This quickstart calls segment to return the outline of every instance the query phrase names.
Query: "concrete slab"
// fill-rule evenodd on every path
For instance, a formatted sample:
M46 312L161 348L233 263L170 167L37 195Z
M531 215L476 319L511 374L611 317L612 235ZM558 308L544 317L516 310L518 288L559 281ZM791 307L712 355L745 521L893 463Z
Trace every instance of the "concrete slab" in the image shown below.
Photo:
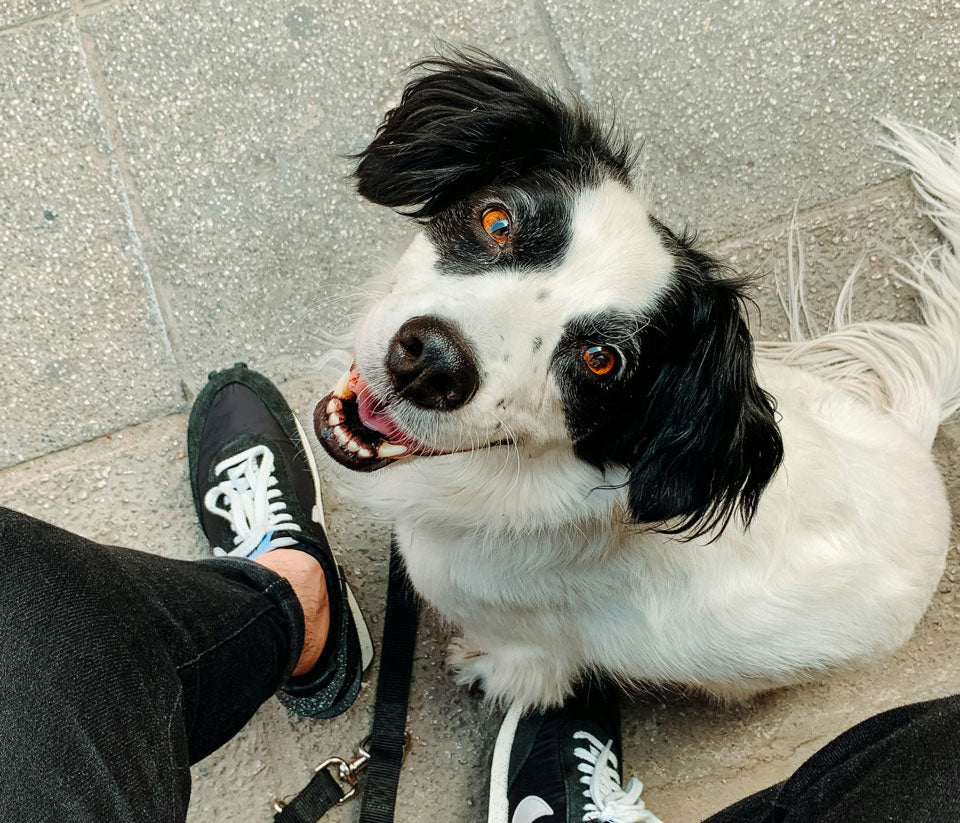
M0 349L0 467L174 410L183 403L171 356L165 349L164 327L153 305L136 238L131 228L122 184L72 20L35 24L0 35Z
M319 5L287 0L278 3L163 0L149 4L125 2L82 18L81 26L100 70L97 77L110 100L144 225L144 245L162 305L167 306L174 346L189 373L191 389L212 366L242 353L282 379L305 373L326 347L324 333L344 327L355 289L390 258L406 225L388 212L361 204L347 178L352 164L342 157L363 147L403 84L397 72L414 59L434 52L440 38L483 45L536 72L551 73L550 53L537 17L527 6L496 2L381 3L377 0Z
M953 127L960 112L960 8L957 4L912 0L890 4L883 0L705 4L692 0L657 0L640 4L629 0L581 4L544 0L572 78L590 101L618 117L626 130L644 140L645 172L652 190L654 209L670 220L689 220L693 226L735 233L791 212L796 203L805 209L891 177L895 172L870 142L881 133L873 118L889 114L945 131Z
M798 266L802 255L808 312L816 330L825 331L830 325L839 292L847 276L858 271L853 307L855 319L918 320L914 291L897 280L895 274L908 272L905 262L913 258L917 247L929 249L940 241L931 223L918 214L916 198L909 177L901 177L823 206L798 213L795 224L790 220L780 221L719 242L704 238L706 244L739 272L756 278L754 292L759 313L753 316L755 333L762 339L787 339L787 323L777 294L777 281L786 287L791 225L796 225L793 246L794 261Z
M194 515L185 456L187 415L180 414L161 418L23 463L0 472L0 505L11 507L100 542L128 546L185 560L205 556L203 537Z
M14 26L28 21L37 19L60 11L64 11L70 8L70 0L6 0L0 11L0 29Z

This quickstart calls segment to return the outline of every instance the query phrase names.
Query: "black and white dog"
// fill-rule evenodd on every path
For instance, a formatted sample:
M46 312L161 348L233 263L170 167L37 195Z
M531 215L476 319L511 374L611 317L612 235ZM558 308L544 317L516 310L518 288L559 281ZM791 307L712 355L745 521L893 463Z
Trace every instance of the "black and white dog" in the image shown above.
M493 59L473 54L427 61L360 157L356 175L361 196L413 216L422 229L396 266L389 290L370 308L355 334L355 364L315 411L315 430L330 456L351 470L360 499L392 517L411 579L427 601L464 632L450 652L459 681L480 682L491 699L528 705L556 704L583 673L600 670L628 682L684 684L732 699L804 679L824 669L880 656L906 641L926 608L943 569L951 520L943 484L929 452L939 422L960 407L960 150L930 134L890 124L896 149L917 174L918 188L947 243L917 264L909 280L921 298L924 324L850 323L845 289L835 330L816 339L754 345L744 319L742 280L652 216L631 177L631 149L582 110Z

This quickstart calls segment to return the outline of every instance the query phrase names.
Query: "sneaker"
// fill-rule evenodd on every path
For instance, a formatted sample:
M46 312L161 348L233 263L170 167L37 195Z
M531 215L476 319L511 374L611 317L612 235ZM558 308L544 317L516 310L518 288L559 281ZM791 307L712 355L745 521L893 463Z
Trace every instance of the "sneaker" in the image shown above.
M310 554L321 564L326 580L330 606L331 628L326 648L312 672L290 679L278 694L280 701L297 714L318 718L333 717L345 711L356 700L362 673L372 659L373 650L366 624L327 541L317 469L304 430L282 395L270 381L241 362L232 368L212 373L191 409L188 431L189 470L194 501L201 524L216 556L252 559L275 548L297 548Z
M491 774L488 823L584 823L591 821L610 823L662 823L641 800L642 783L634 778L622 789L620 717L615 688L587 683L560 708L525 714L516 705L509 710L501 726L495 746Z

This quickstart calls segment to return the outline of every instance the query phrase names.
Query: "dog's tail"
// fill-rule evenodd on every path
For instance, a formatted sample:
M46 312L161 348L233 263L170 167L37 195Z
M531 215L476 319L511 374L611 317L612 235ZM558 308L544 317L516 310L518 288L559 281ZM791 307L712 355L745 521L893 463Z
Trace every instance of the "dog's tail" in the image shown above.
M804 304L802 249L794 259L792 229L788 293L782 300L790 323L790 342L757 344L759 353L818 373L836 381L874 407L889 412L930 445L941 421L960 409L960 134L952 143L929 131L888 120L883 123L892 135L883 145L894 152L913 173L915 186L923 205L923 212L933 220L943 237L944 244L906 264L907 275L897 274L898 279L915 290L920 304L922 323L897 323L881 320L854 322L851 317L851 301L856 270L842 287L829 332L810 338L812 328Z

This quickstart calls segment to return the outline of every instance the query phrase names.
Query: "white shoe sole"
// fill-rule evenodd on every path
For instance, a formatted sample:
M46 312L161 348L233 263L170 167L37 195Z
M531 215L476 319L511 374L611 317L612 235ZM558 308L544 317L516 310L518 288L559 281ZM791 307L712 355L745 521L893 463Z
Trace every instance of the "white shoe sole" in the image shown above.
M519 704L514 703L508 710L500 727L495 745L491 767L489 788L488 819L487 823L508 823L509 808L507 795L510 759L517 728L523 712Z

